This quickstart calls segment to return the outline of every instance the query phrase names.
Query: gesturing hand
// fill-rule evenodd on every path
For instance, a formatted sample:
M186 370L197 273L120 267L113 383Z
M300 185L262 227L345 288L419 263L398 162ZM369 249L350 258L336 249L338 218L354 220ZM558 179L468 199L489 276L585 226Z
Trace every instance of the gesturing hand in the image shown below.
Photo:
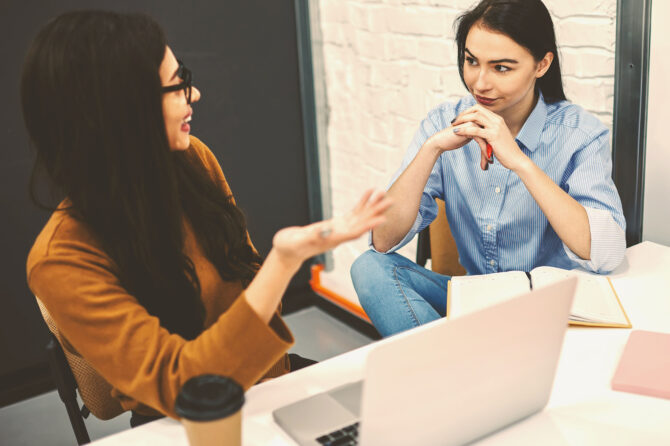
M503 118L495 113L478 104L459 114L452 124L454 128L453 132L460 136L476 139L482 151L481 160L481 167L485 170L490 162L486 156L486 141L492 146L494 155L503 166L512 170L520 163L525 156L515 141Z
M385 221L384 213L391 204L391 200L385 197L384 192L375 192L371 189L364 193L356 206L347 214L323 221L300 227L288 227L277 232L273 239L273 246L283 258L300 263L309 258L334 248L342 243L359 237L366 232Z

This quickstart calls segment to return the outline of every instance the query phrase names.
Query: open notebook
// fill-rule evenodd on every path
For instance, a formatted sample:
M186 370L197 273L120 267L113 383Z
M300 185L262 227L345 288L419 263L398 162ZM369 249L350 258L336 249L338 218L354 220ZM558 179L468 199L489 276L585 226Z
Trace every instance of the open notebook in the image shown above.
M448 284L447 317L455 317L475 311L537 288L574 276L579 277L570 317L570 325L579 325L630 328L631 324L608 277L587 273L582 271L543 266L535 268L529 273L514 271L482 275L453 277Z

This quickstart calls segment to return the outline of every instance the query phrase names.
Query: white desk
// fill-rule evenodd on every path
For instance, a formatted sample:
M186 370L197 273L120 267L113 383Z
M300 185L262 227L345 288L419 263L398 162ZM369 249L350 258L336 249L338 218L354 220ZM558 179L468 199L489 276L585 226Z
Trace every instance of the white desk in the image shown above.
M630 330L591 328L570 328L567 332L551 398L545 410L504 430L480 440L477 445L620 445L641 444L645 445L670 444L670 400L611 391L610 383ZM243 445L296 445L273 421L272 410L288 403L329 389L344 383L362 378L364 361L372 344L310 367L254 387L247 392L247 401L243 410ZM647 242L628 248L625 262L610 276L634 328L670 333L670 248ZM163 419L98 440L94 445L187 445L185 433L177 420Z

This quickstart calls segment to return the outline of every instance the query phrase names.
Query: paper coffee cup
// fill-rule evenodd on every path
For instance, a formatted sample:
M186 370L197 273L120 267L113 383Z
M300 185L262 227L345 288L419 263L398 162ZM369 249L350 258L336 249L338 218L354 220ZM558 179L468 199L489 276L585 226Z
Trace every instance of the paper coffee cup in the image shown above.
M241 408L244 403L244 392L242 388L237 382L230 378L217 375L202 375L190 379L183 386L176 400L175 410L185 428L190 446L212 446L216 445L241 446Z

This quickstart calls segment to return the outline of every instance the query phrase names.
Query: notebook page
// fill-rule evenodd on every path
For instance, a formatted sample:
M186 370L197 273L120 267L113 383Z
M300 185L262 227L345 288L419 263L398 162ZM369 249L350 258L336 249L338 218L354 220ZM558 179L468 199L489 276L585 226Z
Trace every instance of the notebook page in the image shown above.
M615 296L607 277L576 270L567 270L551 267L538 267L531 272L533 287L537 288L575 276L579 278L571 311L571 320L590 322L608 322L626 324L626 319Z
M518 271L505 272L471 276L459 276L451 278L451 290L450 317L460 316L495 304L529 291L530 285L528 278L524 272Z

